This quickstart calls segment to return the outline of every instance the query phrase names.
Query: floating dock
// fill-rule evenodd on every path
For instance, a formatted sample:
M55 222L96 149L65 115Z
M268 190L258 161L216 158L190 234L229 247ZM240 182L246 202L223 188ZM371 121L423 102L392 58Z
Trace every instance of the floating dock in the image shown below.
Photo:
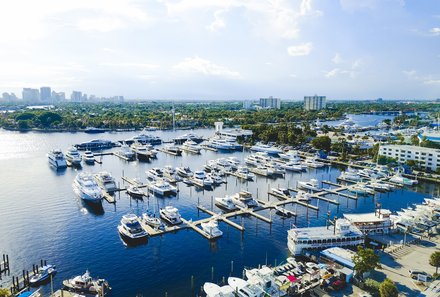
M210 146L203 144L201 145L200 146L200 147L206 150L208 150L216 152L218 151L218 149L210 147Z

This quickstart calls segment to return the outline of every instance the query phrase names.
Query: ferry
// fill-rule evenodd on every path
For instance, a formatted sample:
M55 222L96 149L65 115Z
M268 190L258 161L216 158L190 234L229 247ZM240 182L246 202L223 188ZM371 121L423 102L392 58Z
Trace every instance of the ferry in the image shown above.
M55 150L51 150L47 155L49 162L50 165L57 169L62 169L67 167L67 163L65 158L64 155L61 150L57 149L53 149Z
M324 249L335 246L342 247L364 245L364 235L357 227L352 225L347 219L337 219L334 226L313 227L299 228L294 227L288 231L288 248L293 255L300 255L305 249Z

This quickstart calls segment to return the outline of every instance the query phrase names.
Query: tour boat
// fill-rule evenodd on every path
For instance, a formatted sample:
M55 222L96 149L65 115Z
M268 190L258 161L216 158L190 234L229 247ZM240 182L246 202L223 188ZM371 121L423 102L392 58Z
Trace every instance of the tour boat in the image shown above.
M105 279L100 279L94 280L90 275L87 270L83 275L75 276L74 278L63 281L63 286L69 290L74 292L81 293L91 294L95 295L104 296L107 294L107 291L111 290L108 283Z
M129 185L127 189L127 194L133 198L138 199L142 199L145 194L142 190L137 187L133 185Z
M50 280L50 277L55 275L57 271L56 266L52 265L45 265L41 267L40 267L37 274L36 274L30 278L30 284L31 286L35 286L43 283Z
M100 203L103 197L102 190L95 181L91 174L84 172L80 172L76 177L72 185L74 192L78 197L87 202Z
M202 230L212 238L217 238L222 236L223 234L223 233L218 227L218 223L216 219L212 219L205 223L201 223L201 226Z
M298 188L300 189L314 191L320 191L321 189L319 185L319 183L317 179L311 179L308 181L298 181Z
M215 200L215 204L221 208L230 211L237 209L237 207L233 202L231 197L227 196L225 197L216 197Z
M84 162L87 164L93 165L95 162L95 158L93 152L88 150L84 152Z
M55 150L52 150L47 154L49 162L50 165L57 169L62 169L67 167L67 163L65 158L64 155L61 150L57 149L53 149Z
M114 179L109 172L103 171L94 175L94 178L98 185L106 192L111 193L115 192L118 188Z
M69 163L73 166L81 166L82 157L78 150L74 147L70 147L66 152L65 157L68 163Z
M172 206L166 206L165 208L161 208L160 211L160 217L167 222L172 225L177 225L182 223L181 217L179 212L177 208Z

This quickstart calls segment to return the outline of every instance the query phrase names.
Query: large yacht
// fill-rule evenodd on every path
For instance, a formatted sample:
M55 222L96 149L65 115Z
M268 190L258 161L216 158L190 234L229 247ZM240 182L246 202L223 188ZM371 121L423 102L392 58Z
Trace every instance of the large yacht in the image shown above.
M168 152L168 153L176 156L180 156L182 155L182 151L180 147L172 145L167 145L162 148L162 149L164 152Z
M163 178L164 174L163 170L161 168L155 167L151 169L147 171L146 170L146 174L149 179L154 180Z
M136 142L131 145L132 152L133 151L136 155L137 159L140 161L149 161L151 157L150 151L148 150L147 146L142 144L138 142Z
M96 295L103 296L107 295L107 291L111 290L111 289L108 283L105 279L100 279L94 280L90 275L88 270L83 275L75 276L74 278L63 281L63 286L69 290L74 292L81 293L91 294Z
M116 184L115 180L109 172L103 171L94 175L94 177L99 186L106 192L111 193L115 192L118 188Z
M169 183L161 179L154 180L156 181L151 182L148 188L154 194L162 196L169 195L169 194L173 195L177 194L177 189L169 184Z
M128 215L123 215L121 220L120 223L121 224L117 226L119 234L123 237L124 240L133 241L138 241L144 240L147 238L148 234L142 227L140 224L139 220L141 220L134 214L126 214Z
M194 142L194 143L198 144L204 141L203 137L201 137L193 133L188 133L183 135L182 135L174 139L174 143L178 145L181 145L188 141Z
M65 157L68 163L69 163L74 166L81 166L82 157L78 150L74 147L70 147L66 152Z
M127 143L140 142L138 143L145 144L158 145L162 144L162 140L160 137L149 134L144 130L138 135L133 137L132 138L125 141Z
M169 205L164 208L161 208L159 212L160 212L160 217L167 222L172 225L177 225L182 223L182 220L179 212L177 208L174 207Z
M103 197L102 192L98 185L91 174L84 172L80 172L76 177L72 185L74 191L77 196L83 200L87 202L100 203Z
M228 140L220 138L213 138L208 142L208 146L216 149L222 151L231 151L236 150L236 146Z
M234 194L231 198L233 203L237 206L242 207L256 207L258 206L258 202L254 199L253 198L251 193L243 190L238 193Z
M215 204L219 207L224 209L228 211L231 211L237 209L237 207L234 203L231 197L227 196L225 197L216 197L215 200Z
M95 159L94 155L92 151L85 151L84 154L84 161L86 164L93 165L95 163Z
M65 158L64 155L61 150L57 149L53 149L55 150L52 150L47 154L50 165L57 169L62 169L67 167L67 163Z
M304 171L307 167L306 165L300 165L302 164L298 161L289 161L281 165L285 170L296 172L300 172Z
M223 232L218 228L218 224L217 220L213 219L212 219L207 222L203 223L201 223L201 226L202 230L212 238L217 238L222 236L223 234Z
M116 145L115 143L109 140L95 139L89 141L80 143L81 144L76 144L75 147L79 150L96 150L107 149L115 147Z
M258 152L265 152L268 154L273 155L277 155L280 153L282 153L282 150L270 145L259 143L257 143L250 148L250 150Z
M284 153L280 153L278 154L280 158L285 160L288 161L293 161L297 162L301 161L301 159L298 154L298 151L294 150L289 150L288 152Z
M120 156L128 161L131 161L135 159L135 154L131 148L126 144L123 144L117 152L114 153Z
M200 154L201 148L197 143L192 140L187 140L182 144L182 148L183 150L191 152L196 154Z

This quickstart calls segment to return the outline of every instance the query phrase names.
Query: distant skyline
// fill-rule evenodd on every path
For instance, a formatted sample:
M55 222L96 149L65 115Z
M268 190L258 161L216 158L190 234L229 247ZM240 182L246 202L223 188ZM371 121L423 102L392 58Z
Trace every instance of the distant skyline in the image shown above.
M372 99L380 97L390 99L435 99L440 97L440 13L438 0L417 1L391 0L274 0L270 1L250 0L93 0L60 1L52 0L19 0L1 2L0 35L0 93L13 92L20 98L23 87L38 88L49 85L53 90L69 93L74 89L101 97L119 94L128 99L184 99L199 100L254 99L271 96L286 99L300 99L307 95L321 94L329 99Z

